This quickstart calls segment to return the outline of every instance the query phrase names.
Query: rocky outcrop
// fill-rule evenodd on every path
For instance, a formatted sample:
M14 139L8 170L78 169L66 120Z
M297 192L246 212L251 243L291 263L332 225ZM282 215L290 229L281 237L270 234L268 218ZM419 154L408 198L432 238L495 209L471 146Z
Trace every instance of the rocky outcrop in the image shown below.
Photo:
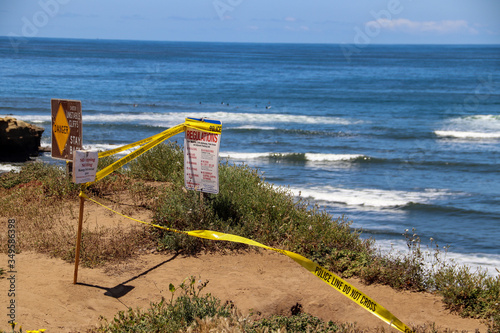
M37 156L40 146L40 142L44 128L7 116L4 118L0 118L0 161L5 162L20 162L27 161L32 156Z

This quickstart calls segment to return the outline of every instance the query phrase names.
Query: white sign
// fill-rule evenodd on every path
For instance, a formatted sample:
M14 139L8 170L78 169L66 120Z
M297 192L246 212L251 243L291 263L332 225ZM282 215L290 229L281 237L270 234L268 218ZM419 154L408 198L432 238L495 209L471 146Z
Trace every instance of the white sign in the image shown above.
M79 184L84 183L91 182L95 181L97 169L98 161L98 151L79 150L75 150L73 156L73 182Z
M219 190L218 163L219 159L220 135L189 128L185 130L184 153L184 165L185 187L191 190L196 190L209 193L217 194Z

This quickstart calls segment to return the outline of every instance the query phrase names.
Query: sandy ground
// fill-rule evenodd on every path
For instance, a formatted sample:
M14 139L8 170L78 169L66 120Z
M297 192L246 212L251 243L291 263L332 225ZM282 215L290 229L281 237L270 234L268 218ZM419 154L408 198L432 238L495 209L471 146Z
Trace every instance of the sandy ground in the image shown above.
M143 254L127 261L97 269L79 268L78 284L73 284L74 265L39 253L25 252L16 255L15 298L9 297L7 292L11 286L8 277L0 280L0 302L3 313L1 317L0 328L7 329L10 299L15 299L15 320L23 326L23 331L43 328L50 332L83 332L98 325L100 315L111 320L118 311L136 307L146 308L152 302L158 302L163 297L170 299L169 284L179 285L186 277L195 276L200 280L209 282L204 290L224 301L231 300L243 314L260 313L264 316L275 314L290 314L290 308L300 302L303 311L326 320L358 323L359 327L373 331L383 326L387 332L398 332L347 298L284 255L263 250L257 252L222 255L203 254L196 257L187 257L162 254ZM373 285L367 286L355 279L347 279L350 283L381 304L407 325L421 325L431 323L442 329L461 330L487 332L486 326L478 320L464 319L446 310L440 298L426 293L397 292L386 286ZM96 223L110 226L125 222L123 218L106 213L94 204L86 202L85 223ZM3 263L0 267L7 267L6 255Z
M385 326L383 322L336 291L285 256L273 253L257 253L230 255L201 255L196 258L156 254L144 255L111 268L93 269L79 268L78 284L73 284L74 265L36 253L23 253L15 256L18 268L16 276L16 321L26 329L46 328L48 332L70 332L83 331L96 325L100 315L110 319L119 311L129 308L146 307L152 302L157 302L163 297L170 299L169 284L177 285L185 278L193 275L209 282L204 290L224 300L231 300L243 313L260 312L264 315L277 314L289 314L291 307L298 303L302 305L304 311L326 320L357 322L361 327L372 328ZM486 333L486 327L476 320L464 319L449 313L437 297L422 293L398 292L384 286L366 286L354 279L347 280L372 297L408 325L435 322L438 327L473 331L477 328ZM0 301L7 315L8 296L9 280L3 279L0 283L2 291Z

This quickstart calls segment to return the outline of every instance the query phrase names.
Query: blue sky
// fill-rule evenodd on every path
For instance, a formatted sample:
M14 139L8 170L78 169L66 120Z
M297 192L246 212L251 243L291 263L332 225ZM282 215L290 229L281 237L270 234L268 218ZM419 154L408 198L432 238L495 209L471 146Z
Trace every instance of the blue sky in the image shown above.
M371 44L412 43L439 44L500 44L500 0L330 0L143 0L139 1L123 0L118 1L100 0L0 0L0 35L15 37L47 37L189 41L260 42L332 43Z

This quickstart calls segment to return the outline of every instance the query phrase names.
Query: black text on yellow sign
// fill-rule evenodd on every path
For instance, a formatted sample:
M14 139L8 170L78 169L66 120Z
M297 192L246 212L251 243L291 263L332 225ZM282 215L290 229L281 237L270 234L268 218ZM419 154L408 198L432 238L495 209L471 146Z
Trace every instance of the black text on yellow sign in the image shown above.
M81 101L53 99L51 101L52 123L52 133L51 137L52 143L51 147L52 157L59 159L72 160L74 151L82 149L82 116Z

